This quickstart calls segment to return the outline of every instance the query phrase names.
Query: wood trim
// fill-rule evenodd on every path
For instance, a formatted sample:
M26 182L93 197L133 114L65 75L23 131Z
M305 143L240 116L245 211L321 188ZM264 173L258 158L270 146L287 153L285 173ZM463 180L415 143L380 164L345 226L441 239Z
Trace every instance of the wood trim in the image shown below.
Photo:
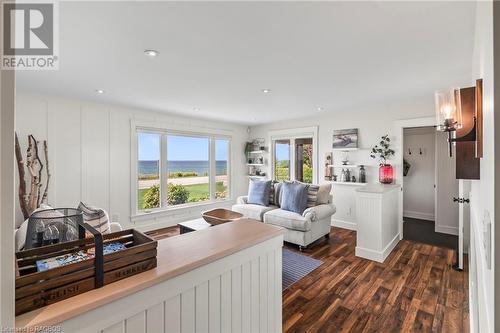
M249 219L242 219L235 222L226 223L203 230L165 239L158 242L158 253L157 257L158 263L156 268L130 278L125 279L45 307L16 317L16 328L53 325L64 321L88 311L92 310L126 296L145 289L230 255L265 241L282 235L284 231L280 228Z
M456 142L456 179L480 179L480 159L476 158L476 143L472 141L465 142ZM474 127L474 121L476 106L476 88L474 87L460 88L462 111L462 115L463 127L456 130L456 137L459 138L468 134Z
M476 108L475 112L476 122L476 153L475 158L483 158L483 132L484 134L483 125L483 80L479 78L476 82Z

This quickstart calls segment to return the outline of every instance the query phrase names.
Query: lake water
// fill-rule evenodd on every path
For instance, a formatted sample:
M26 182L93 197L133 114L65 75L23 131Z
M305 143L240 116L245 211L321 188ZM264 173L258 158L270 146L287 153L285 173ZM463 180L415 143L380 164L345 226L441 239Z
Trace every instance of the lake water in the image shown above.
M199 176L203 176L208 175L209 169L209 161L170 161L167 166L168 172L196 172ZM138 167L138 171L139 175L157 175L159 168L159 161L146 161L142 160L144 161L139 161ZM223 175L227 174L227 161L216 161L216 175Z

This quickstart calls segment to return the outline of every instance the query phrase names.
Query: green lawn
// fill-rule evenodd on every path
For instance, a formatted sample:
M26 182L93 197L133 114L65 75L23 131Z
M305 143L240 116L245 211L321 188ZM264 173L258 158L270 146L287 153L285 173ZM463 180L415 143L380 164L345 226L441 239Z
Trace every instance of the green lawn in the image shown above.
M209 194L208 189L208 184L195 184L191 185L185 185L185 187L189 192L189 199L196 199L200 200L200 199L208 197ZM143 209L144 205L144 195L148 189L140 189L138 195L138 205L139 209ZM225 189L222 182L216 182L216 192L223 192Z

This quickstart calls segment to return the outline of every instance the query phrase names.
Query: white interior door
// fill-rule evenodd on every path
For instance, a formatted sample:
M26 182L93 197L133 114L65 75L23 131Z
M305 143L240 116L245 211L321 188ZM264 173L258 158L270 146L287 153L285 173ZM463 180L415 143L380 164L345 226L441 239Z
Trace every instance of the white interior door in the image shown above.
M463 270L463 254L465 249L464 247L469 243L470 233L470 208L468 202L459 202L459 229L458 238L459 236L458 245L458 268ZM460 198L467 200L469 199L470 191L470 181L464 180L459 180L459 194Z
M459 213L458 204L452 201L454 197L459 198L459 182L456 178L456 165L455 152L451 158L448 151L447 133L441 132L436 132L436 186L435 188L436 192L435 197L436 201L435 210L435 231L437 232L455 235L459 235Z

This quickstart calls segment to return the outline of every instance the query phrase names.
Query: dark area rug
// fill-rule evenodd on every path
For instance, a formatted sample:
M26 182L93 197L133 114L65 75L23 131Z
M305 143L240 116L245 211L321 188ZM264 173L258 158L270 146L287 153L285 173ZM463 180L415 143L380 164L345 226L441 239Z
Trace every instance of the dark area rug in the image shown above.
M284 248L283 248L282 271L283 276L282 279L282 290L285 290L298 281L310 273L322 264L322 261L297 253Z

